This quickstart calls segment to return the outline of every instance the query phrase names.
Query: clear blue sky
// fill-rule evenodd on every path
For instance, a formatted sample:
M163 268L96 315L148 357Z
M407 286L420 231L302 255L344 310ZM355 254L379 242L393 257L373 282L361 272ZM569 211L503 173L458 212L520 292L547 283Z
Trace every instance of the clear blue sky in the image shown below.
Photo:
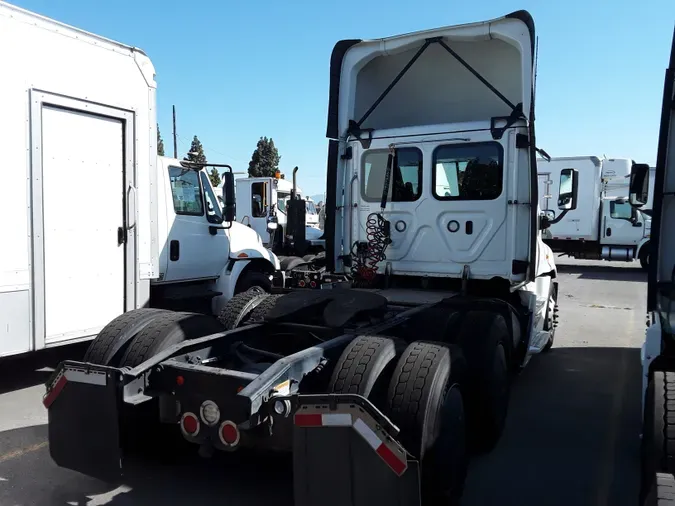
M351 3L310 0L265 0L240 2L209 0L10 0L14 4L101 35L145 49L157 70L159 122L167 153L171 153L171 105L176 104L179 157L189 149L191 137L198 134L209 160L230 163L238 170L245 170L259 136L272 137L280 152L282 171L299 165L299 182L307 195L324 192L327 145L325 135L330 53L336 41L348 38L375 38L440 26L488 19L526 8L534 17L540 45L537 90L537 142L552 156L592 155L630 158L653 165L655 161L663 83L675 18L675 0L647 0L639 3L625 0L502 0L463 2L432 0L374 0Z

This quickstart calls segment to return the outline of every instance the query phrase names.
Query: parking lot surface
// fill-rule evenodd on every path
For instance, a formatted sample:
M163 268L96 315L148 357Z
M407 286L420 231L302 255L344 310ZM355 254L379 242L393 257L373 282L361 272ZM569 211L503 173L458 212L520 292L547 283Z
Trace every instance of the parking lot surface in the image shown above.
M555 346L550 353L535 357L514 383L506 431L497 448L488 455L473 459L462 504L469 506L564 506L636 505L638 496L640 427L640 349L645 329L646 276L636 264L559 260L560 314ZM267 454L261 458L222 455L206 461L193 455L176 454L162 460L134 463L133 471L122 486L113 486L55 466L49 457L46 417L41 401L49 371L62 359L81 359L87 344L60 348L26 358L0 361L0 506L118 506L208 504L227 504L232 506L291 505L292 481L289 458Z

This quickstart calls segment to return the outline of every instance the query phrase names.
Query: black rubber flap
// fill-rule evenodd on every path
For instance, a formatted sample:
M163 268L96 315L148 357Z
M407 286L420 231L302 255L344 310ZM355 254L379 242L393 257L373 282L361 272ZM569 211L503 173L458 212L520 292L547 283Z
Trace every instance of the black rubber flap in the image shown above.
M285 295L279 298L274 307L267 315L266 321L293 321L297 323L302 323L322 312L324 324L329 327L338 328L343 326L360 314L364 314L379 310L385 310L387 303L387 298L378 294L359 290L347 289L336 289L332 290L298 290Z
M48 428L50 455L57 465L109 482L115 482L121 475L122 470L118 418L118 408L121 404L121 388L115 374L109 373L105 375L105 385L72 381L66 381L48 409Z
M358 433L350 427L320 427L300 428L296 426L293 435L293 445L294 506L420 506L419 468L416 461L408 461L408 468L402 476L397 476Z

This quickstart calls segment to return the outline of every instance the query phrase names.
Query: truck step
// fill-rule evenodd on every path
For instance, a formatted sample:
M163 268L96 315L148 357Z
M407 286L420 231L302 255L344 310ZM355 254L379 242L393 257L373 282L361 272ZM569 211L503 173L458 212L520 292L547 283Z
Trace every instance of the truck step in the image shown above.
M190 287L175 293L166 293L163 297L167 300L176 301L181 300L192 299L190 300L199 299L211 299L216 296L222 295L222 292L215 291L211 290L206 290L200 287Z

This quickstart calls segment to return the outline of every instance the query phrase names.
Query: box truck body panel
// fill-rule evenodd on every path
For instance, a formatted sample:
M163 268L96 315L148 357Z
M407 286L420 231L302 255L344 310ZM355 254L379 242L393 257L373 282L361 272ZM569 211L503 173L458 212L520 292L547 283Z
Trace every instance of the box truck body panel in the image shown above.
M158 247L156 239L156 209L153 205L155 189L156 134L154 69L149 59L137 50L0 2L0 45L14 50L0 52L0 67L15 70L4 74L0 105L3 115L0 131L4 153L13 153L14 163L4 165L2 177L13 191L7 193L5 207L12 210L3 221L3 249L0 260L0 357L93 337L116 315L144 304L149 294L149 281L158 271ZM95 192L86 192L87 187L97 188Z
M557 218L559 211L557 207L557 196L559 192L560 172L567 167L579 170L579 178L577 208L568 212L566 216L559 222L552 225L548 231L552 237L564 240L598 241L598 228L600 208L600 177L601 165L598 157L588 156L581 157L570 157L552 158L550 162L542 159L537 159L537 170L539 178L539 190L542 202L540 202L542 211L552 211ZM542 183L548 178L547 187L542 187ZM544 193L551 198L545 198Z

